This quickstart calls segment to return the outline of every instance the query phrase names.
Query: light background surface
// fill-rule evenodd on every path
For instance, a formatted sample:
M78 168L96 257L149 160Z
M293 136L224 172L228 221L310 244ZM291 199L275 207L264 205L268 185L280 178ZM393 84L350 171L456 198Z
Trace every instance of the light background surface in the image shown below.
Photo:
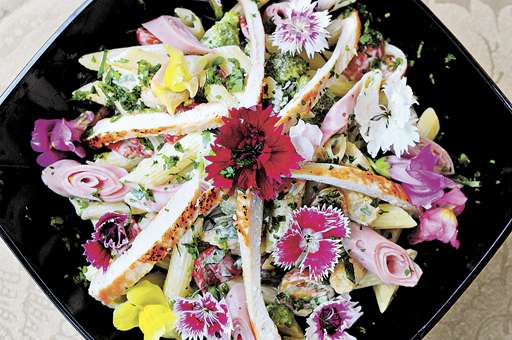
M512 239L508 239L486 268L443 319L427 336L427 340L448 339L487 339L498 340L512 339ZM498 84L508 97L512 99L512 0L423 0L428 5L463 43ZM79 335L50 302L10 252L4 243L0 241L0 339L49 340L61 340L82 339ZM0 0L0 91L3 91L36 51L82 1L78 0Z

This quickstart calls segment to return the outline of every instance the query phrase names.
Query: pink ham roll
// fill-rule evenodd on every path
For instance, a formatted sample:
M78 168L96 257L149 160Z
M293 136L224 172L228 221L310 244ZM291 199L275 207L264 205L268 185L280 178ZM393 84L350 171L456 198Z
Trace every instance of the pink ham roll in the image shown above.
M96 201L115 202L123 200L125 195L129 192L130 188L124 184L119 180L128 173L125 169L113 166L101 165L97 165L93 163L85 164L81 164L73 160L60 160L44 169L42 173L42 180L50 189L61 196L70 197L76 197Z
M256 340L251 329L251 322L248 314L246 297L245 296L245 289L243 283L235 283L231 288L226 297L226 302L228 306L228 309L232 319L233 325L233 329L232 338L236 340Z
M192 33L185 24L184 24L177 18L170 16L164 15L145 23L142 26L162 42L182 51L186 54L206 54L211 51L199 41Z
M322 145L326 143L332 136L339 132L344 132L348 126L349 118L353 113L356 102L356 100L360 93L362 88L362 82L360 81L352 87L348 93L347 93L333 105L326 115L321 125L321 130L323 134Z
M344 239L343 244L345 248L353 258L364 266L367 270L375 275L386 284L391 284L410 287L416 286L422 274L422 270L407 254L406 250L382 236L372 229L352 223L350 227L351 231L350 238Z

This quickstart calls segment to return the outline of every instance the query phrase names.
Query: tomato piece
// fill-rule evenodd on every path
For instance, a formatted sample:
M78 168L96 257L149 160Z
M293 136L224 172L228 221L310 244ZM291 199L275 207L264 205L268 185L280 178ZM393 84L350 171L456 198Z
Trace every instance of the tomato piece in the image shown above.
M136 34L137 40L140 45L144 45L161 44L161 41L155 36L147 30L141 27L137 29Z

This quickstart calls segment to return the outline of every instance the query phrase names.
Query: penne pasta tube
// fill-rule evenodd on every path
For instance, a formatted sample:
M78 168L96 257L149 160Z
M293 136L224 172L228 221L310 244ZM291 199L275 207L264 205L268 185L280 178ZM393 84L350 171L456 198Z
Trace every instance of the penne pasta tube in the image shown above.
M412 228L416 226L417 222L403 209L399 207L394 206L390 204L380 204L379 207L380 211L376 219L369 223L370 226L375 229L401 229Z
M185 245L193 242L193 239L200 236L203 230L204 218L198 218L192 227L181 238L178 244L173 249L169 263L169 267L163 288L164 293L169 299L173 300L177 297L186 297L192 278L192 273L194 266L194 257L188 251Z

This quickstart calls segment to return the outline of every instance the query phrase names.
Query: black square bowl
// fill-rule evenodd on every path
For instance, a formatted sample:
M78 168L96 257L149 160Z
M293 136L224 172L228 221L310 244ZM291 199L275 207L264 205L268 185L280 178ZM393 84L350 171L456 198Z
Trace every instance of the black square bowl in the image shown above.
M512 154L511 150L512 106L481 68L455 38L419 0L391 0L387 1L366 1L369 10L381 19L377 25L387 38L405 51L414 64L408 71L409 82L420 100L419 112L431 105L440 113L442 129L441 143L455 159L463 152L472 160L469 166L457 169L458 173L470 177L478 175L483 185L479 190L465 189L470 201L459 222L461 248L457 250L437 242L422 243L415 248L420 252L417 261L425 271L418 287L401 289L386 314L379 313L371 292L364 290L354 293L355 299L361 301L365 314L350 332L360 339L388 338L393 339L420 339L440 319L486 264L510 232L512 213ZM35 164L35 154L29 147L30 135L35 118L73 117L77 113L69 99L72 91L91 79L93 75L83 69L77 62L78 56L101 49L136 45L134 31L141 23L164 13L172 14L175 6L188 7L205 16L212 16L205 2L190 1L132 0L89 0L84 3L49 40L0 98L0 231L3 239L49 297L85 338L94 339L133 339L142 336L138 331L120 333L112 325L112 312L88 296L86 289L74 280L84 262L80 245L88 237L92 227L77 217L68 201L47 190L40 179L41 168ZM457 58L446 67L445 58L449 53ZM421 58L417 58L419 44L422 44Z

